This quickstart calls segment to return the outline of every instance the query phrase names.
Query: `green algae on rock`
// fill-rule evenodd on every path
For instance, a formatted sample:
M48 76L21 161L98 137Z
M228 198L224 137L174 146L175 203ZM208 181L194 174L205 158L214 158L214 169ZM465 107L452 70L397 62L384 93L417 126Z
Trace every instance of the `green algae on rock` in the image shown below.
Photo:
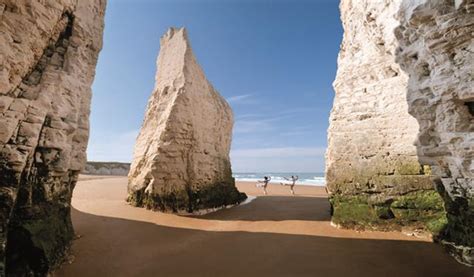
M190 213L197 212L201 210L212 209L238 204L244 201L247 197L245 194L240 192L236 189L235 184L214 184L206 188L187 189L186 191L181 190L164 194L156 194L154 195L148 194L143 190L139 190L129 195L127 200L131 205L139 207L144 207L151 210L177 213L182 212Z
M420 160L431 166L433 174L439 177L442 188L441 193L444 200L447 213L447 224L442 241L460 262L474 266L474 165L473 161L474 153L473 141L474 127L474 80L472 72L474 67L473 33L474 15L474 0L411 1L403 0L400 9L394 18L400 24L394 31L399 47L395 53L395 60L409 77L406 90L408 111L417 121L419 125L417 144L417 153Z
M2 61L0 71L0 196L0 276L45 276L63 261L74 234L70 216L72 192L77 181L77 175L84 168L89 131L89 118L91 90L98 55L102 45L102 37L105 0L57 1L7 1L0 2L0 12L2 19L0 26L0 56Z
M404 228L423 229L431 232L434 236L438 236L444 231L444 227L446 223L446 214L442 199L436 191L432 190L423 190L408 193L403 195L387 197L384 203L375 203L371 200L374 196L369 194L361 195L331 195L330 201L333 208L332 219L334 223L347 228L379 230L400 230Z
M472 73L472 51L467 51L471 45L472 1L420 1L416 3L403 0L392 1L342 0L340 6L344 35L338 59L338 70L334 83L335 95L328 132L328 147L326 155L326 182L333 210L333 222L344 227L385 230L399 230L408 226L428 230L436 235L436 239L446 239L456 246L463 246L462 251L471 253L473 232L472 193L474 187L472 179L472 114L469 109L472 101ZM454 28L452 39L444 36ZM474 260L463 254L462 261Z

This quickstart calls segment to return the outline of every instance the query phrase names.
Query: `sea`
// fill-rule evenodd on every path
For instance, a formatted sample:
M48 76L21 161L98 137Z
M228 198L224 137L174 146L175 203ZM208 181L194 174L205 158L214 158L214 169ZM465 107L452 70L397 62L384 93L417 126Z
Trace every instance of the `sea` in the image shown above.
M325 186L325 182L324 173L311 172L309 173L294 173L290 172L280 173L271 172L255 173L250 173L233 173L233 176L237 181L256 182L259 180L263 180L264 175L272 177L270 183L292 183L284 179L284 177L289 178L293 175L297 175L299 178L295 185Z

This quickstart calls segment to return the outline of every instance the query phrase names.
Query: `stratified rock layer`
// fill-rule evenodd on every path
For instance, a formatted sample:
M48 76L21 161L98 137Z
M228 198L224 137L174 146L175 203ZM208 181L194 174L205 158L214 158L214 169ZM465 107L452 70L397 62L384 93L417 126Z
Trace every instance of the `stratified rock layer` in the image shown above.
M400 26L396 32L400 48L397 55L399 63L409 76L407 96L410 114L416 118L420 126L417 145L420 160L432 166L434 174L441 177L443 197L447 212L448 224L444 234L444 243L454 251L461 262L474 265L474 107L474 0L463 0L449 1L445 0L427 1L403 1L398 16Z
M88 121L91 92L90 86L93 80L98 53L101 48L105 0L50 0L46 1L0 0L0 7L0 214L0 275L23 276L42 276L61 262L74 234L70 217L70 201L77 176L86 161L86 151L89 125Z
M127 176L130 170L130 163L112 162L87 162L85 168L82 172L82 174L97 175L104 175L123 176Z
M245 194L238 193L232 175L229 157L233 120L231 108L206 79L202 70L195 59L188 41L185 29L171 29L161 39L161 48L157 63L157 71L155 89L149 101L144 121L135 145L134 156L129 175L129 202L134 205L156 210L178 212L190 212L200 209L213 208L238 203L246 198Z
M333 210L333 222L346 227L378 229L386 230L408 228L419 228L428 229L435 233L442 228L446 220L441 198L435 191L429 167L420 165L414 144L418 130L417 120L408 113L406 97L407 76L395 61L395 51L398 43L393 32L399 23L394 16L398 11L401 1L342 0L340 6L344 35L338 61L338 69L334 87L336 93L330 119L327 156L326 179Z

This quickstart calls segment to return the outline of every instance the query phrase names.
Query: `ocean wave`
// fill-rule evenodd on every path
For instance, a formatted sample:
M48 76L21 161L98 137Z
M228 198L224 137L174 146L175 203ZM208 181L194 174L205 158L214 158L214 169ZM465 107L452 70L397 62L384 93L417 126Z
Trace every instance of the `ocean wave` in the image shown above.
M236 181L249 182L258 182L259 180L263 180L263 176L270 176L271 178L270 184L277 184L281 183L288 184L293 183L285 179L285 177L288 178L292 175L296 175L300 177L299 178L295 185L325 186L325 178L320 173L316 174L312 173L288 174L275 174L277 173L261 174L236 173L233 175Z

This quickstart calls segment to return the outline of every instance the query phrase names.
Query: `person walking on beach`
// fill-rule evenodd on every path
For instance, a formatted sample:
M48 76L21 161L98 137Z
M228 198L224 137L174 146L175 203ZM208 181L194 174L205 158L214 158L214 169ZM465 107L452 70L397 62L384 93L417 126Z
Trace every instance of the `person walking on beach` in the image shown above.
M258 180L258 183L255 185L258 187L262 187L263 189L263 190L264 195L267 195L267 193L266 189L271 179L270 177L264 176L264 180ZM258 184L261 183L263 184Z
M288 185L290 186L290 190L293 196L295 194L294 192L294 188L295 184L298 179L298 176L295 175L294 177L293 175L289 178L283 177L284 179L292 182L293 183L289 184L282 183L280 184L285 186Z

